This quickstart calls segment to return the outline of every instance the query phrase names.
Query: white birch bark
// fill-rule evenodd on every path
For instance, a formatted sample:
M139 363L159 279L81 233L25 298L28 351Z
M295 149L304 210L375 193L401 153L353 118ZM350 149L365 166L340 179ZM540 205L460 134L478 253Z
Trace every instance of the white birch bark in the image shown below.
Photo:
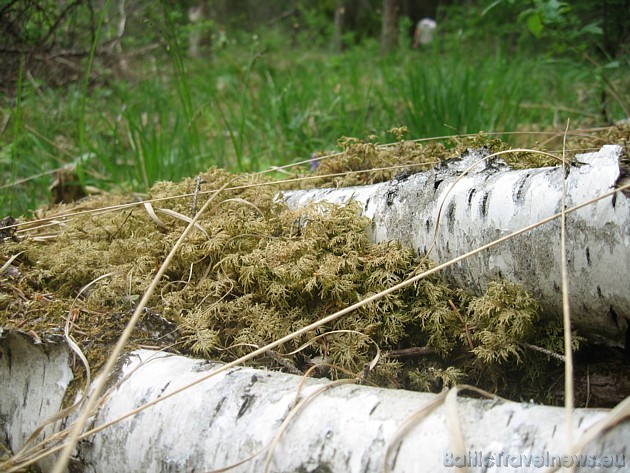
M455 184L457 179L465 169L489 153L471 150L458 159L450 160L430 171L370 186L287 192L283 197L292 208L319 201L346 202L353 199L363 204L363 213L373 221L369 232L372 241L397 240L424 253L431 247L441 205L442 209L435 246L429 256L436 262L442 263L561 211L563 170L559 167L512 170L499 157L482 162ZM626 194L618 193L568 215L567 222L568 262L572 323L585 337L612 345L623 346L630 318L630 279L627 275L630 264L630 201ZM546 313L560 315L562 308L560 284L560 220L545 225L450 267L445 272L452 282L475 292L482 292L492 279L502 277L521 284L540 300ZM571 207L613 190L620 177L619 160L623 148L607 144L598 152L576 156L581 167L571 167L566 180L567 206Z
M238 463L257 453L270 443L289 414L302 377L248 368L235 368L210 378L185 391L99 432L80 444L73 463L75 471L100 472L124 471L161 472L210 471ZM274 450L270 472L320 471L341 472L382 472L388 446L392 445L389 467L394 472L464 471L450 466L457 460L450 438L445 406L439 406L394 444L395 434L409 416L436 399L438 395L351 385L333 387L316 396L292 418ZM520 472L545 471L534 463L515 470L512 465L519 462L544 462L549 456L568 454L563 409L532 404L458 398L457 413L466 441L463 453L470 463L469 471ZM120 382L111 392L94 419L94 427L114 420L132 410L205 376L220 364L147 350L130 353L117 376ZM613 467L599 471L624 471L630 422L626 420L593 442L584 450L595 461L611 461ZM604 410L576 409L573 434L576 439L608 412ZM23 369L18 374L33 385L28 403L45 403L47 389L54 387L55 381L48 377L31 378ZM229 471L240 472L263 472L267 449L261 454ZM308 379L300 395L301 400L328 383L325 379ZM50 372L68 369L63 359L49 359L44 366ZM486 469L473 462L492 454L497 467ZM597 472L599 468L583 468L576 471ZM12 383L21 382L15 376L11 374ZM4 382L2 396L7 395ZM35 408L29 415L38 415Z
M64 395L73 377L70 365L70 351L65 343L34 343L29 335L16 331L4 331L0 326L0 434L5 444L11 451L16 452L22 448L29 437L42 423L60 411ZM50 435L59 425L48 425L39 436L38 440Z
M226 371L110 427L79 444L73 468L90 472L133 471L209 471L243 461L270 443L288 417L302 377L242 367ZM440 202L446 200L435 253L440 262L559 211L560 170L555 168L509 171L497 161L463 180L444 198L459 172L475 159L474 153L460 161L407 179L360 188L295 193L287 197L291 205L302 205L307 199L359 200L373 222L371 233L374 240L399 239L424 251L430 244ZM380 472L395 434L409 416L437 397L431 394L346 385L333 387L318 395L290 421L274 451L270 472L321 471ZM466 440L466 450L457 453L448 433L446 409L441 406L405 434L392 451L390 467L393 472L464 471L447 466L456 459L449 454L464 453L471 462L490 454L502 464L494 467L472 466L468 471L544 471L537 463L568 452L564 410L524 403L458 399L458 414ZM617 195L573 214L569 219L570 263L574 323L608 340L620 340L630 308L627 276L629 236L628 201L626 195ZM39 424L57 412L71 378L69 349L63 344L36 345L20 333L0 331L0 435L15 453ZM121 382L110 391L93 422L97 427L191 382L199 380L221 364L144 350L130 354L115 377ZM452 269L451 277L479 290L499 272L541 294L559 298L548 286L559 280L558 225L548 225L512 243ZM619 176L618 147L605 147L598 153L582 156L585 165L571 170L567 179L569 207L612 189ZM628 471L627 461L630 420L626 419L587 447L588 461L612 461L612 468L586 466L576 471ZM576 409L572 437L577 438L607 414L607 410ZM238 472L262 472L266 452L230 470ZM306 381L301 400L326 384L326 379ZM515 470L513 463L534 461ZM546 302L548 310L556 310L553 302ZM610 316L611 307L618 319Z

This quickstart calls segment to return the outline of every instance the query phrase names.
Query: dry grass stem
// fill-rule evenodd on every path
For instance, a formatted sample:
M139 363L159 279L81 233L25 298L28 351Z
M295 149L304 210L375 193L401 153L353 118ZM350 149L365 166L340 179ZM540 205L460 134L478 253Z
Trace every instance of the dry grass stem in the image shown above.
M198 219L209 206L215 197L227 187L229 183L226 183L210 197L202 207L197 215L191 221L175 244L158 271L150 285L147 289L111 353L83 409L72 430L69 438L56 463L52 473L64 473L70 457L78 441L80 435L107 382L108 378L114 367L123 349L142 313L170 262L184 240L192 230Z
M535 223L427 270L422 271L420 265L413 275L402 281L277 339L217 368L191 383L166 394L96 428L82 432L90 416L94 414L96 406L104 401L102 394L109 377L143 311L174 256L193 228L200 230L210 240L210 236L198 222L213 200L222 192L357 174L401 168L411 168L412 164L300 177L268 182L229 187L233 181L229 181L218 190L200 191L197 187L194 193L163 197L125 204L96 208L85 208L6 227L0 229L18 228L21 235L29 235L33 238L54 238L55 235L36 235L37 231L52 226L65 225L68 220L84 214L98 215L143 205L151 219L157 226L165 230L170 228L158 218L156 211L167 214L188 224L164 260L142 297L109 356L91 392L74 404L41 425L14 459L29 457L28 463L56 452L62 451L52 473L63 473L79 439L85 438L162 401L185 391L195 385L265 353L276 357L275 348L329 324L347 314L417 282L463 260L556 219L561 218L562 285L565 358L565 403L569 445L582 448L585 435L574 445L571 438L573 409L573 370L571 352L571 331L568 301L568 278L565 253L566 215L600 200L630 188L628 184L568 209L566 207L566 181L562 180L562 207L561 212ZM465 451L465 439L457 412L457 393L465 388L486 395L485 391L468 386L461 385L439 395L431 402L404 422L387 449L384 466L385 472L394 448L413 426L442 403L446 404L448 426L454 451L458 454ZM367 335L353 330L336 330L312 338L288 355L297 353L321 339L337 333L356 333L369 339L376 348L376 356L364 366L364 373L349 380L336 381L318 390L294 406L271 443L265 466L269 468L275 446L290 422L304 406L318 394L333 386L361 381L361 376L373 369L381 358L380 347ZM69 429L46 440L48 446L53 439L65 438L65 443L54 447L40 445L34 458L32 442L46 425L66 416L83 402L79 417ZM208 194L212 195L197 213L193 207L193 219L172 210L154 208L152 203L185 197L195 197ZM561 161L566 177L566 141L568 133L568 123L564 134L562 159L548 152L522 148L498 151L478 161L465 170L446 192L445 198L460 180L482 161L509 153L530 153ZM90 368L87 360L70 333L73 304L66 320L65 334L68 343L86 367L88 384L90 381ZM605 430L630 414L630 405L628 399L613 410L599 431ZM230 198L219 203L247 204L264 217L264 213L254 204L242 198ZM467 325L453 302L449 301L453 309L464 324L469 345L474 347ZM435 245L444 200L439 208L430 252ZM114 273L107 273L82 288L75 300L92 285ZM266 171L282 170L314 161L308 160ZM1 274L20 254L15 254L0 269ZM532 345L525 345L554 357L559 355ZM318 160L330 159L344 154L337 153L313 159ZM207 269L224 269L221 261ZM401 142L378 146L382 148L399 146ZM226 471L247 461L238 464L217 471ZM416 166L427 166L426 162ZM191 265L189 279L193 272Z
M562 296L564 341L565 371L564 379L565 393L566 429L567 440L570 450L573 442L573 420L574 398L573 371L573 363L571 325L569 298L569 279L567 266L566 243L566 178L567 174L566 165L566 133L568 130L569 122L567 119L567 124L565 132L562 161L563 177L562 181L561 224L561 257L562 265L561 269L562 283Z
M532 225L528 226L460 256L404 281L388 289L345 308L297 331L279 339L250 353L224 365L192 382L128 412L128 413L83 434L80 438L85 438L138 413L156 404L181 393L193 386L202 382L216 375L246 362L299 336L331 322L340 317L379 298L398 290L423 278L440 271L464 259L498 245L517 236L561 217L562 213L557 213ZM597 201L611 196L626 189L630 189L630 183L619 188L565 210L567 214L592 204ZM444 394L440 394L435 403L435 408L442 401ZM388 456L391 453L388 447ZM471 386L466 389L473 389Z

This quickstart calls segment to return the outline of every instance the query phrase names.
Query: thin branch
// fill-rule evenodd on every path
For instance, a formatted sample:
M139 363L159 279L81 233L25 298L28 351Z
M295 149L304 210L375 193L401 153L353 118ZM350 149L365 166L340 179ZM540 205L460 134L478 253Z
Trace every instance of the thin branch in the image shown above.
M53 35L69 12L69 11L78 6L82 3L82 0L76 0L76 1L66 6L66 8L59 14L57 18L44 37L38 42L37 46L40 46L47 42L49 38Z
M399 358L408 357L416 357L429 355L435 353L435 349L428 347L412 347L404 349L393 350L385 352L383 356L390 357L395 357Z
M4 15L10 8L18 2L18 0L14 0L12 1L11 1L3 7L0 10L0 16Z

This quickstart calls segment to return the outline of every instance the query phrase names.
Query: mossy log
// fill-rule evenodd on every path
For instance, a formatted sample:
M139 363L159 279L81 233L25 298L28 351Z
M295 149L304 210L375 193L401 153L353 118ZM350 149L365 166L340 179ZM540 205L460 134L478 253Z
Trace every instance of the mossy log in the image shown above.
M271 450L270 471L318 471L381 472L388 452L388 467L395 472L451 471L450 466L463 464L455 456L463 454L471 467L468 471L483 471L474 465L484 456L493 455L498 467L492 471L514 471L515 462L533 462L517 471L541 471L539 462L550 461L554 455L568 455L564 412L561 408L493 400L458 398L455 417L449 417L447 406L439 405L405 431L401 429L410 416L438 399L438 395L351 385L333 386L327 381L249 368L234 368L216 375L135 415L114 424L80 442L72 463L74 471L108 472L113 471L210 471L236 464L234 472L261 472ZM40 409L8 405L6 399L28 399L29 405L59 405L59 390L67 387L67 377L39 376L44 373L64 373L68 371L69 351L64 344L35 346L22 336L13 333L1 340L0 391L3 436L14 452L19 449L35 424L44 420L50 413ZM204 378L221 364L148 350L138 350L125 356L111 381L111 386L91 426L96 428L114 420L145 404L167 396L179 388ZM583 451L591 461L605 461L622 471L630 432L630 421L624 421L594 440ZM575 413L572 432L576 440L608 413L604 410L578 409ZM465 437L464 451L457 451L450 437L456 417ZM296 400L310 400L297 410L292 409ZM26 423L18 412L32 417ZM278 440L273 449L268 448L278 434ZM42 358L44 352L58 354ZM51 457L43 467L50 467Z
M316 201L343 202L356 199L363 207L363 213L372 220L370 238L377 242L395 240L412 247L422 254L428 252L433 262L442 263L561 212L563 171L562 166L512 170L499 156L484 160L488 153L484 150L470 150L460 157L446 161L433 170L368 186L286 192L283 199L294 208ZM572 324L584 337L613 346L623 346L626 341L630 316L630 279L626 276L630 263L630 200L627 193L619 192L567 215L567 250ZM562 312L561 282L560 220L556 219L475 256L462 260L445 271L455 285L479 293L484 291L490 281L501 277L520 284L541 301L546 314L560 316ZM566 176L566 206L571 208L613 190L623 177L620 167L621 146L606 145L599 152L577 155ZM464 175L464 171L478 163Z

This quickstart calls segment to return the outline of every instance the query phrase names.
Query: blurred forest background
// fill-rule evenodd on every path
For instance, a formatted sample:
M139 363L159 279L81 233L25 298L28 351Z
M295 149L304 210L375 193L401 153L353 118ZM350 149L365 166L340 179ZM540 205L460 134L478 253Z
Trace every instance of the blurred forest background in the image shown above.
M333 150L340 136L374 137L383 143L395 140L386 130L405 125L411 139L478 132L528 132L563 129L570 117L572 129L609 125L630 116L629 0L572 1L544 0L266 0L127 1L123 0L0 0L0 204L3 215L21 215L51 200L49 187L69 169L82 186L144 192L156 181L191 176L214 165L234 171L258 171L308 158L313 153ZM415 26L425 17L437 21L431 37L420 38Z

